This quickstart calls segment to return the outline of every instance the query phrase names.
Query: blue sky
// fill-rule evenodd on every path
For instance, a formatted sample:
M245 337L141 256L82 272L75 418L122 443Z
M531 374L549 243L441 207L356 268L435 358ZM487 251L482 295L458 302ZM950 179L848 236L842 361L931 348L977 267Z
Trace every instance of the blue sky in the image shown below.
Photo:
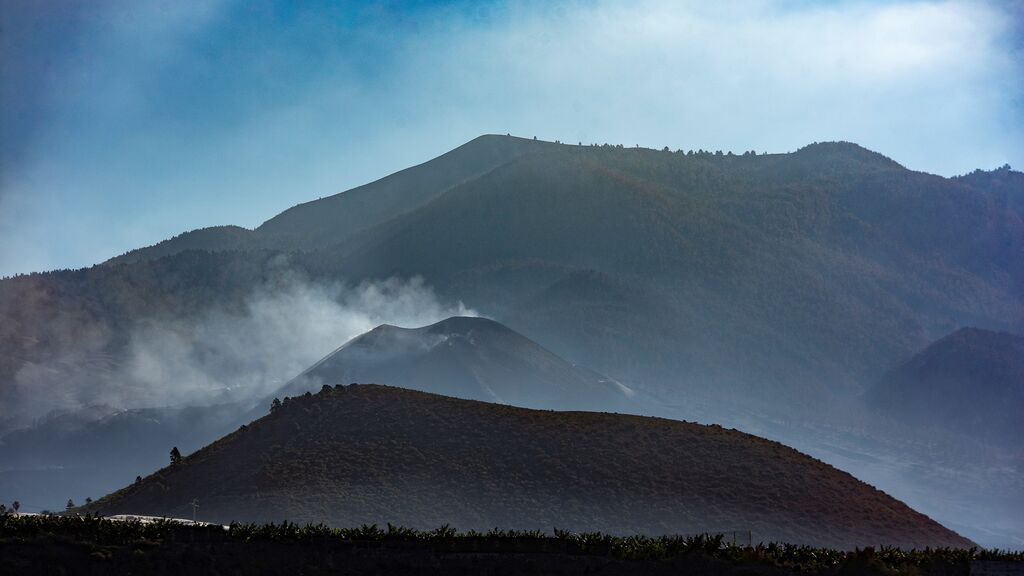
M438 155L482 133L505 133L561 140L729 150L790 151L812 141L851 140L881 152L914 169L950 175L1007 164L1024 168L1024 61L1021 2L826 2L755 0L721 3L655 0L563 2L265 2L124 0L35 2L3 0L0 39L0 275L88 265L189 229L220 224L256 225L295 203L333 194Z

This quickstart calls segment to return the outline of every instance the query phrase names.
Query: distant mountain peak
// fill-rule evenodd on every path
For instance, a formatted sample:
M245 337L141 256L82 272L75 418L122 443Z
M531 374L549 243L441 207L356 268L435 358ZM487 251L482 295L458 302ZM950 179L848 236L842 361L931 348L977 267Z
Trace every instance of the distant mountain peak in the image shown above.
M875 163L892 167L903 167L898 163L886 156L849 141L828 141L824 142L817 142L804 146L796 151L794 155L810 158L817 160L844 159L854 160L863 163Z
M383 324L351 340L315 364L277 392L279 396L294 396L329 385L353 382L374 382L474 399L540 408L583 408L619 411L633 408L629 401L632 391L615 381L597 373L575 366L519 333L494 320L478 317L454 316L420 328L405 328Z
M515 333L511 329L500 323L489 318L472 316L453 316L426 327L426 330L432 333L461 334L466 334L473 330L490 330L511 333Z

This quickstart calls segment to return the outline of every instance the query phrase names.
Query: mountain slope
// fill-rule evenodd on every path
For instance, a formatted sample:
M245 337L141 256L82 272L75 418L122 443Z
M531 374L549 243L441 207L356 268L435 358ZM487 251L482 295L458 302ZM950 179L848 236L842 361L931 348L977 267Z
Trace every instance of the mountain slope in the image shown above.
M555 343L576 341L586 354L572 358L621 379L706 390L712 386L761 400L781 396L789 403L827 400L829 393L853 394L861 381L880 375L879 361L891 362L922 344L923 339L967 318L988 325L1024 322L1024 308L1014 279L1024 280L1019 256L1024 248L1024 226L1014 212L1003 210L983 193L943 178L910 172L891 161L852 145L817 145L789 155L731 157L586 147L563 147L550 153L523 156L453 189L415 211L362 233L327 255L340 273L358 277L420 274L453 297L457 297L564 353ZM618 330L570 296L545 301L548 287L588 271L591 281L624 285L645 295L642 302L622 300L632 318L627 330ZM502 287L512 280L518 292L510 300ZM595 321L605 329L582 331L578 327Z
M419 207L451 187L488 171L524 154L542 152L554 146L550 143L519 138L484 135L432 160L338 194L294 206L268 220L254 230L232 227L217 227L191 231L150 247L134 250L112 259L107 263L123 263L154 259L191 249L223 251L255 249L310 250L342 242L355 233Z
M120 410L91 415L72 413L45 419L32 426L0 436L0 494L19 499L37 511L41 508L59 509L69 497L80 503L85 497L96 497L164 465L172 445L189 452L236 428L245 407L228 405L198 407Z
M324 522L337 526L390 522L422 528L449 523L462 529L504 527L611 531L615 533L682 533L751 528L755 538L840 547L893 544L909 547L971 545L968 541L850 476L784 446L731 430L660 419L595 413L535 411L372 385L353 385L293 399L282 408L146 479L94 503L88 510L105 514L126 513L184 515L194 497L201 503L200 517L209 520Z
M1019 332L1024 326L1024 224L1015 206L1017 173L1009 170L951 179L910 171L889 159L849 143L819 143L785 155L688 154L604 146L570 146L493 136L467 143L442 162L450 168L424 170L441 159L317 203L311 203L268 222L269 238L293 238L305 251L290 253L291 239L257 252L226 240L226 251L185 250L154 260L0 280L0 312L8 321L0 327L0 419L32 389L73 387L77 392L102 377L102 369L78 369L77 358L123 361L126 333L138 322L197 317L222 307L233 307L255 290L273 290L280 272L324 284L420 274L448 300L459 300L520 332L559 355L678 405L700 396L709 402L748 403L750 409L817 415L829 405L855 398L890 366L960 325ZM348 210L358 196L366 208Z
M637 410L628 400L632 391L596 373L574 366L523 336L492 320L472 317L452 317L427 327L412 329L383 325L355 338L311 367L277 392L278 396L293 396L318 389L324 384L332 385L353 382L379 382L401 387L457 397L545 409L587 409L603 411Z
M641 407L631 401L632 391L599 374L572 365L519 334L489 319L454 317L423 328L407 329L384 325L351 340L262 401L220 405L122 410L98 406L45 418L31 426L0 436L0 494L8 494L43 507L58 508L69 496L77 501L110 491L136 476L157 469L165 462L171 445L192 451L265 412L273 397L295 396L320 389L324 383L377 382L455 396L543 409L585 409L637 413Z
M952 431L1019 448L1024 433L1024 340L1022 336L970 328L963 328L939 340L888 372L871 391L869 402L875 409L911 423Z

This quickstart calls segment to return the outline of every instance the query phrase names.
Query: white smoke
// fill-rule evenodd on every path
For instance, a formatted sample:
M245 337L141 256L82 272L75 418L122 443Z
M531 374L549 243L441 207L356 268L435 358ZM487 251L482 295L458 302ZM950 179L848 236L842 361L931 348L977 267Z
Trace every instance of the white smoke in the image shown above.
M456 315L476 316L460 302L443 304L419 276L406 280L397 278L357 284L311 282L290 275L270 287L258 288L236 309L216 308L196 318L151 318L140 322L129 334L126 358L99 362L105 338L84 338L68 347L52 365L25 365L16 378L20 415L35 418L51 410L74 410L93 405L105 405L115 408L158 407L244 401L265 396L350 339L383 323L416 328Z

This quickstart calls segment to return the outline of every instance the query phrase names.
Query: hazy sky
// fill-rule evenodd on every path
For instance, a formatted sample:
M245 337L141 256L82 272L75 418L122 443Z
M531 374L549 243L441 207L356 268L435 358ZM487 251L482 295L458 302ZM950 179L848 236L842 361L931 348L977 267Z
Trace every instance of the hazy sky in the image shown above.
M2 0L0 111L0 275L87 265L190 229L219 224L253 227L295 203L336 193L438 155L482 133L507 133L544 139L729 150L790 151L813 141L850 139L913 168L948 175L1007 164L1024 168L1024 58L1021 2L776 1L756 0L722 3L701 1L461 2L336 2L210 1L54 1Z

